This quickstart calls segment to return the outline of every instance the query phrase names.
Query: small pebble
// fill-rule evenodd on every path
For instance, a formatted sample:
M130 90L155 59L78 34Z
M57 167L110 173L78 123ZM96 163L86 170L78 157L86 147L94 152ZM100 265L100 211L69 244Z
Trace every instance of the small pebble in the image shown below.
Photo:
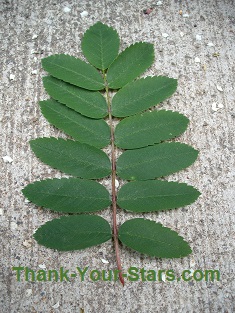
M182 38L185 34L182 32L180 32L180 35Z
M159 1L155 4L158 6L162 5L162 1Z
M196 34L196 39L197 41L201 41L202 40L202 36L198 34L197 36Z
M88 12L86 11L82 11L84 12L80 13L81 17L87 17L88 16Z
M195 57L195 63L200 63L200 58L199 57Z
M217 90L223 92L223 90L221 86L219 85L217 85Z
M212 109L215 113L216 112L224 107L222 103L221 105L221 103L217 105L217 103L213 102L212 105Z
M32 49L31 52L31 54L43 54L44 51L42 50L37 50L39 51Z
M166 33L162 33L162 37L166 38L170 36Z
M101 259L102 263L107 264L110 262L104 259Z
M184 18L188 18L189 16L189 14L184 14L182 15Z
M106 180L102 183L104 183L104 185L108 186L110 182L108 181L110 180Z
M32 76L33 75L37 75L38 71L36 70L32 70L34 71L31 71Z
M181 10L179 10L179 14L182 15L183 13L183 11Z
M3 210L4 209L0 208L0 215L3 215Z
M24 247L29 248L32 246L32 240L28 239L30 240L26 240L22 243Z
M25 199L24 202L26 203L30 203L31 201L27 199Z
M46 265L44 264L40 264L37 266L41 269L46 269Z
M58 301L57 304L56 302L53 306L52 304L52 308L56 309L59 308L60 304Z
M149 15L153 10L153 8L148 8L150 9L146 9L142 12L145 14Z
M6 156L2 157L4 162L7 163L12 163L13 161L13 159L9 156Z
M25 293L26 297L30 297L32 294L32 289L26 289Z
M119 182L116 178L115 180L115 187L118 188L119 186Z
M194 267L195 265L195 260L193 259L191 260L190 261L190 267Z
M67 13L71 11L72 10L68 7L64 7L63 10L66 14Z
M10 228L13 230L17 229L18 226L17 225L15 222L11 222L10 224Z
M215 102L213 102L212 105L212 109L213 111L217 111L217 106Z
M14 80L15 79L15 75L14 74L10 74L10 80Z
M33 34L32 38L33 40L37 38L39 36L37 34Z
M209 47L213 47L215 45L211 42L210 42L206 45Z

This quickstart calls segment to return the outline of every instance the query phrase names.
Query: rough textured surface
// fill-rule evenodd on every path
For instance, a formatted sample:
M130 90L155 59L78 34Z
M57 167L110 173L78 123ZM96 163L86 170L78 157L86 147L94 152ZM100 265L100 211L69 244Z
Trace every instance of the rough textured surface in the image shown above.
M235 112L234 75L235 65L234 61L235 9L234 0L184 1L165 0L148 15L143 15L143 10L155 5L158 1L115 1L103 0L99 1L51 0L36 1L2 0L0 6L2 11L1 18L2 51L1 64L1 157L1 245L2 249L1 300L0 312L83 312L88 313L103 312L107 313L204 312L235 312L234 247L235 230L234 225L234 204L235 200L234 175L234 124ZM172 269L179 275L183 269L219 269L222 277L219 282L192 281L168 282L127 282L124 288L117 282L93 282L87 278L83 283L77 278L67 282L17 282L12 266L26 266L35 270L45 265L47 269L58 269L62 266L74 273L76 266L103 269L114 269L116 265L111 241L99 246L81 252L61 253L41 247L30 237L38 226L58 215L45 211L25 201L20 189L30 182L44 178L62 176L58 172L41 163L31 152L28 141L39 136L66 136L47 123L40 112L38 101L48 98L41 84L44 73L40 63L42 57L57 53L67 53L81 58L81 36L88 27L99 20L116 28L121 38L121 49L136 41L146 41L154 43L156 59L154 64L145 75L163 74L179 79L179 87L173 97L161 106L165 109L172 109L185 114L191 120L190 127L179 141L191 144L200 150L200 156L194 165L178 174L172 175L168 179L190 183L203 193L197 202L185 208L151 215L142 214L176 230L190 243L194 253L189 257L173 260L161 260L142 256L123 247L121 253L124 269L134 266L149 269ZM120 212L119 224L133 215ZM105 210L101 215L110 221L110 210ZM12 157L13 163L7 163L2 160L4 156ZM102 263L102 259L109 260L108 264ZM211 41L215 46L208 46Z

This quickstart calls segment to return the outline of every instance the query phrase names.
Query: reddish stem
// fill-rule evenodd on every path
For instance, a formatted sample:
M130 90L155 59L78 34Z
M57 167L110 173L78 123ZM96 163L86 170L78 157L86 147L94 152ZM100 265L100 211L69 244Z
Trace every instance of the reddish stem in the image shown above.
M106 81L106 77L104 71L103 73L106 86L105 87L107 99L108 107L108 113L110 126L111 136L111 154L112 174L112 178L111 182L112 188L112 199L113 221L113 235L114 243L116 258L117 268L119 272L119 279L123 286L124 286L124 279L122 273L122 268L120 256L118 238L117 217L117 211L116 190L115 184L116 174L116 157L114 141L114 130L112 118L111 107L111 103L109 95L109 90Z

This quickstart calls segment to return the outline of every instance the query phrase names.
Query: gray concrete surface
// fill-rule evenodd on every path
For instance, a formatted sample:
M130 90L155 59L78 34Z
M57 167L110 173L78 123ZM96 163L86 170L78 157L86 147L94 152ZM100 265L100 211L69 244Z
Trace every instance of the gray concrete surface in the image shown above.
M162 0L162 5L156 6L150 15L144 15L143 10L155 5L158 1L115 1L103 0L99 1L19 0L1 1L1 87L1 158L1 205L1 303L0 312L43 312L104 313L207 312L235 312L234 242L235 237L234 216L235 191L234 184L234 132L235 106L234 80L235 4L233 0L185 1ZM202 193L198 201L183 209L144 215L178 231L191 245L193 252L191 256L177 260L163 260L142 256L122 247L121 254L124 271L133 266L148 269L173 269L178 275L185 269L218 269L221 274L221 281L127 282L124 288L117 282L93 282L87 278L83 283L76 278L69 282L18 282L11 266L24 266L36 270L41 268L58 269L62 266L74 273L76 266L103 269L114 269L116 265L111 241L99 246L82 251L61 253L39 246L31 237L38 226L58 215L25 202L21 189L30 182L49 177L61 177L60 173L41 163L32 153L28 143L30 139L42 136L66 136L61 132L49 125L40 112L38 101L47 98L41 79L45 74L40 65L41 58L56 53L66 53L82 57L80 43L82 35L87 28L98 20L116 28L121 38L121 50L136 41L148 41L154 44L156 55L155 63L144 75L166 75L179 79L179 86L174 96L161 107L171 109L184 113L191 121L190 126L185 134L181 136L180 141L188 143L200 150L200 156L193 166L184 171L170 176L169 180L178 180L196 186ZM133 215L119 211L119 224ZM100 214L111 222L111 215L108 209ZM12 163L3 162L6 155L12 158ZM88 11L88 17L80 17L83 11ZM109 264L104 264L101 259L109 260ZM65 6L72 10L64 13ZM168 37L164 38L161 33L168 33ZM200 58L200 63L195 62L195 58Z

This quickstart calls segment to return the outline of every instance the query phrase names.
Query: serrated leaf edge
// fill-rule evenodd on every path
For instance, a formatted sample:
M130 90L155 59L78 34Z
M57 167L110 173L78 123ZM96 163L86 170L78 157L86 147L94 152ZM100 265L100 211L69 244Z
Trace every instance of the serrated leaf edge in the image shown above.
M120 227L127 222L131 220L135 220L138 219L147 221L151 222L151 223L156 225L157 224L161 226L163 228L167 229L171 232L175 232L173 233L177 234L177 237L181 238L183 242L187 244L191 252L190 252L186 255L182 255L178 257L158 257L160 258L166 258L170 259L175 258L181 258L186 256L192 253L192 250L187 241L175 231L168 227L164 226L159 222L155 222L155 221L143 218L133 218L135 219L130 219L124 222ZM149 254L140 252L139 251L134 249L131 247L130 247L124 243L122 241L118 235L120 241L127 247L132 250L137 251L139 253L150 256L157 257L153 254ZM136 236L130 236L135 238L139 235L137 233ZM147 239L151 241L149 238L145 238ZM167 244L171 246L173 245L171 244ZM144 238L142 237L141 237L139 238ZM165 242L164 243L165 245Z
M58 141L72 142L76 144L79 144L88 146L94 149L98 150L102 153L103 152L106 156L109 161L110 161L110 160L107 155L103 150L91 145L86 143L73 140L69 139L65 139L60 137L56 138L57 137L37 137L39 138L31 139L30 142L30 146L32 150L35 154L35 155L39 160L45 164L46 164L51 167L60 171L61 172L65 172L61 170L60 170L56 167L54 167L47 163L41 160L41 158L37 156L37 155L34 151L31 145L31 141L32 142L38 141L45 138L48 139L53 139ZM108 172L105 176L99 177L101 178L105 177L111 174L109 173ZM100 179L95 177L96 178L88 178L91 180L96 179ZM105 167L101 167L100 165L100 168L106 169ZM83 163L86 163L84 159ZM74 176L77 177L81 177L79 176ZM110 166L110 170L111 172L111 168ZM111 166L111 161L110 163Z
M107 116L108 112L106 112L101 116L100 114L100 117L93 117L95 116L86 115L83 113L81 113L81 110L77 110L64 101L63 102L57 97L53 96L49 96L53 99L61 104L62 104L80 114L91 119L99 119L103 118ZM53 77L55 79L59 80L63 83L73 86L75 88L81 89L92 93L99 93L102 97L102 94L98 91L94 91L82 88L82 87L77 86L70 83L57 78L51 75L47 75L47 76L42 77L43 83L43 85L48 94L50 95L49 89L48 88L45 84L45 82L49 77ZM78 96L74 93L70 91L69 92L65 86L65 88L67 93L72 96L78 98ZM89 101L85 100L87 99L82 99L86 104L90 105ZM58 87L54 82L50 81L50 83ZM95 109L100 108L97 104L97 106L94 105ZM80 97L78 100L79 101ZM46 99L49 100L51 99Z
M38 243L38 244L50 249L60 251L75 251L84 250L84 248L80 249L72 250L66 250L62 249L62 250L52 248L48 245L43 243L44 244L39 243L35 237L36 232L40 229L44 227L45 225L50 223L55 220L60 220L67 217L72 216L70 215L64 215L57 218L53 219L46 222L36 229L33 235L34 240ZM86 249L89 248L100 245L106 242L112 238L111 227L110 230L110 238L103 242L98 244L99 245L92 245L86 248ZM101 218L106 221L109 225L110 227L110 225L107 220L102 217L98 215L78 214L80 215L78 216L97 216ZM108 234L106 233L98 232L101 234ZM91 232L87 232L90 233L91 235Z
M45 119L56 128L62 131L67 134L71 137L76 141L87 144L100 149L105 147L109 144L110 140L109 138L109 142L104 146L105 145L99 146L95 146L88 143L84 141L84 142L77 139L73 136L68 134L68 132L66 131L61 127L56 126L53 122L50 122L43 112L44 110L44 108L42 108L42 104L43 105L49 101L51 100L49 99L45 100L39 101L39 105L41 110L41 112ZM93 134L96 132L91 129L84 127L84 125L79 124L80 127L89 131L89 133ZM66 106L67 109L75 112L85 118L90 119L89 117L85 116L78 112ZM49 109L52 111L56 112L59 116L64 116L61 114L57 112L59 111L53 110L55 109L51 107L53 106L49 106ZM78 124L77 122L69 118L67 119L74 123L74 124ZM100 138L103 139L108 139L101 134ZM61 104L61 103L54 99L53 100L55 101ZM40 137L43 138L48 138L46 137ZM92 118L90 118L93 120L96 120ZM105 122L103 119L99 119L102 120ZM107 122L106 124L108 125ZM69 140L71 140L70 138Z
M115 32L118 37L119 41L119 46L120 44L120 40L119 35L116 29L115 29L111 26L106 25L108 24L103 24L103 23L99 21L89 27L85 32L81 41L81 46L83 45L82 40L83 42L83 39L88 31L90 30L90 28L98 24L101 24L107 28L111 29ZM97 68L100 70L105 70L109 68L114 61L115 61L118 56L117 54L117 56L113 61L113 62L111 62L107 68ZM92 65L88 60L89 64L90 64L95 67L96 66ZM83 51L83 48L82 49Z
M185 185L185 186L193 188L193 189L198 195L196 199L182 206L175 207L164 209L157 210L141 211L134 211L122 208L123 207L118 204L118 193L117 196L117 203L120 209L124 210L125 211L135 213L133 214L146 213L154 212L156 213L164 211L172 210L185 207L190 205L197 201L201 194L201 192L195 187L189 184L183 182L169 181L163 180L166 182L170 184L173 183L174 185L178 184L179 185ZM127 184L138 182L145 182L143 181L130 181L123 185L122 187L126 185ZM150 180L144 180L147 181L162 181L158 179L152 179ZM148 197L142 197L141 199L150 198ZM188 193L184 194L187 195L187 194ZM120 189L119 192L121 189L120 187ZM189 195L191 194L190 192ZM160 195L159 197L161 197Z
M196 160L199 154L199 150L195 149L195 148L188 144L176 141L171 141L173 142L163 142L147 146L139 148L133 149L127 149L123 152L125 153L125 151L132 151L144 149L151 147L157 146L162 144L167 145L173 144L177 143L177 145L187 146L193 149L193 151L197 152L197 154L195 160L190 164L189 165L182 168L176 171L171 172L166 175L164 175L160 176L161 177L169 176L170 175L174 173L176 173L187 168L193 164ZM144 179L132 180L135 181L142 181L153 180L157 178L159 178L159 176L158 177L156 177L148 179ZM122 166L122 171L130 166ZM142 163L150 163L148 162L153 160L146 160L146 161ZM124 179L129 181L132 179ZM119 177L118 172L118 168L117 170L117 174ZM120 178L122 178L121 176ZM184 154L185 156L185 153Z
M92 65L91 64L84 61L79 58L72 56L68 54L55 54L42 58L42 60L41 61L43 69L49 73L52 76L63 81L65 80L58 78L49 72L45 69L43 63L45 59L52 58L56 56L65 56L70 58L71 59L79 60L84 63L88 66L92 68L101 76L99 71ZM74 84L67 81L64 82L70 83L70 84L81 88L87 90L95 91L102 90L104 89L104 85L94 80L89 78L89 80L95 82L93 83L99 84L103 87L99 89L92 89L84 88ZM80 73L78 73L85 78L83 79L87 79L87 77ZM74 72L76 74L78 74L75 70ZM53 65L53 62L52 63Z
M147 144L144 146L143 146L136 148L123 148L115 143L116 146L121 149L127 150L131 150L140 149L146 147L155 145L160 143L167 142L172 139L177 138L182 135L184 131L186 131L187 128L189 124L190 120L183 114L176 111L168 110L161 109L163 110L161 110L157 110L150 112L152 111L146 111L141 113L137 113L131 116L130 116L123 118L121 122L122 122L126 119L133 118L140 116L143 114L147 113L162 112L168 112L175 113L173 114L186 118L184 119L188 121L187 122L186 129L178 135L173 136L168 139L166 139L152 143L153 144ZM132 131L132 134L140 132L138 131ZM119 138L123 138L124 137L119 135Z
M128 49L136 45L139 45L144 43L145 44L151 45L153 47L153 51L152 55L151 64L153 63L155 55L154 54L154 44L147 42L139 41L141 42L137 42L130 45L119 54L111 64L108 69L109 70L112 65L118 58L123 53ZM110 82L109 80L108 84L109 88L113 90L121 89L123 88L130 83L132 82L129 82L125 85L120 88L121 87L115 88L114 89L111 85L110 87L110 83L112 83L112 81ZM145 70L146 71L151 65ZM108 72L107 70L107 74L108 76ZM138 78L141 74L138 76L137 76ZM121 75L120 73L119 77Z
M21 190L25 198L29 200L31 202L39 206L54 212L60 212L64 214L68 213L70 212L58 211L42 205L37 204L36 201L31 200L25 193L25 189L29 186L31 186L42 183L52 181L58 181L73 180L91 182L96 183L100 185L109 193L109 192L108 191L104 185L99 183L99 182L89 179L84 179L76 177L64 177L60 178L49 178L32 182L33 183L30 183ZM110 203L105 208L94 211L87 211L87 213L97 212L103 210L109 206L110 206L111 202L111 199L110 194L109 195L109 199ZM86 212L83 211L82 213L77 212L74 212L70 214L79 215L83 215L81 214ZM80 194L79 196L74 197L76 198L81 198ZM98 199L104 200L103 198L95 198ZM68 197L67 195L66 197Z
M171 85L176 82L176 88L174 92L169 96L160 102L155 103L154 105L150 106L146 109L141 110L137 112L134 114L123 115L123 112L121 116L120 114L115 115L115 111L113 115L113 116L118 118L129 117L133 116L137 114L141 114L142 112L146 112L147 110L155 107L161 103L163 101L173 96L173 95L177 89L178 84L178 80L177 79L166 76L148 76L146 77L137 79L128 83L119 90L118 91L114 96L118 95L123 92L124 89L124 92L126 88L128 88L133 87L129 85L137 84L141 81L145 81L157 77L169 78L169 80L172 80L172 84ZM150 95L156 91L154 91L149 93ZM139 101L141 99L139 98L135 101ZM143 97L143 99L146 94L146 92ZM164 88L163 86L160 90Z

